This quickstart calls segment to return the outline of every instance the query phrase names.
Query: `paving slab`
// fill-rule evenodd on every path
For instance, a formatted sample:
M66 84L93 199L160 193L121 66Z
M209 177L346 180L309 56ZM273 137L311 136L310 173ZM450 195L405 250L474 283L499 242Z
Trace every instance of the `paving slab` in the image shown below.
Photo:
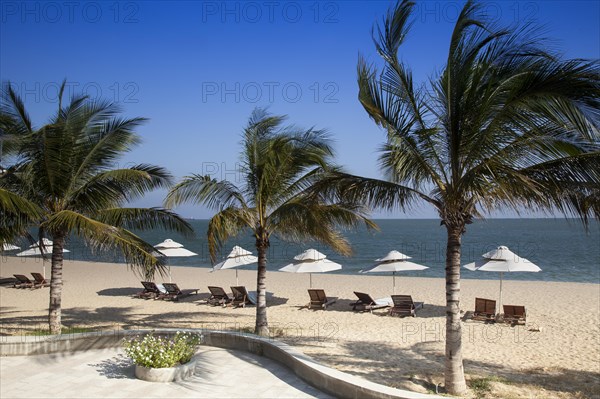
M272 360L244 352L212 347L200 347L201 358L196 367L194 376L185 381L168 383L155 383L138 380L134 375L134 365L124 354L122 349L105 349L31 356L0 357L0 399L17 398L190 398L332 398L306 383L287 368Z

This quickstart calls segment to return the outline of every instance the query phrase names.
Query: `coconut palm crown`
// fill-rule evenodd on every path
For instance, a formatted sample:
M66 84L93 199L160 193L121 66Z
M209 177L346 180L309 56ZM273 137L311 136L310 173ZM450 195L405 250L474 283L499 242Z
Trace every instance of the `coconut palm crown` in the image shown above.
M28 227L39 226L39 237L48 236L53 240L49 316L50 332L59 334L61 330L61 306L63 249L70 234L81 237L94 251L114 248L122 252L128 264L144 278L151 278L155 272L165 274L165 261L150 245L128 230L161 227L191 235L191 227L182 219L170 211L162 208L124 208L123 205L154 189L170 187L172 178L166 170L157 166L143 164L125 168L115 167L120 157L140 141L134 130L145 120L141 118L125 119L118 116L119 108L112 103L91 100L85 96L74 96L66 106L62 102L65 83L60 89L58 109L47 124L38 129L34 128L21 99L8 83L3 93L1 111L3 151L15 161L0 178L0 197L2 201L2 213L14 216L0 220L0 230L7 240L10 233L23 232L24 218L15 215L25 215L29 217ZM12 200L13 208L7 206L8 200ZM19 198L27 201L14 202Z
M358 65L359 100L368 114L387 134L387 139L381 150L380 163L387 180L365 179L339 174L325 183L376 207L409 209L420 200L434 206L447 232L446 267L446 336L445 387L450 394L462 394L466 389L462 360L460 309L460 282L461 238L471 220L496 209L531 210L562 213L581 217L586 223L591 217L600 215L600 138L599 131L600 77L598 60L564 60L546 49L546 43L532 27L502 29L488 21L481 6L471 1L466 2L456 22L450 41L446 64L439 74L423 85L415 84L410 67L400 59L399 50L409 32L414 2L401 0L373 30L374 46L384 62L382 69L360 57Z
M260 108L253 112L244 131L239 174L241 182L219 181L208 176L194 175L186 178L172 189L167 198L166 204L170 207L186 202L203 204L216 210L216 214L210 219L207 234L211 258L214 263L218 251L226 240L249 228L253 235L258 253L256 327L256 334L268 335L266 288L267 253L273 234L284 240L299 241L316 240L345 255L351 254L350 244L341 234L337 227L354 227L363 221L368 227L376 227L367 219L363 205L341 201L334 203L325 201L324 197L311 189L331 166L333 151L325 131L319 130L300 130L293 127L282 127L285 117L271 115Z

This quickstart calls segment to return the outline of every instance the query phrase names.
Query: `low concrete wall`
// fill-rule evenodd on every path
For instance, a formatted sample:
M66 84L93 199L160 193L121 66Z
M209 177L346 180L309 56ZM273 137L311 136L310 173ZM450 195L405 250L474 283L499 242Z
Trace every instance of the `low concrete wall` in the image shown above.
M66 334L55 336L0 336L0 356L17 356L34 355L121 347L122 338L154 332L158 334L173 334L177 331L182 331L203 334L205 345L248 352L274 360L289 368L299 377L316 388L331 395L342 398L389 399L395 398L418 399L426 399L443 398L439 396L423 394L387 387L322 365L287 344L266 338L262 338L254 335L219 331L211 331L191 329L161 329L157 330L119 330L111 332L97 332L74 334Z

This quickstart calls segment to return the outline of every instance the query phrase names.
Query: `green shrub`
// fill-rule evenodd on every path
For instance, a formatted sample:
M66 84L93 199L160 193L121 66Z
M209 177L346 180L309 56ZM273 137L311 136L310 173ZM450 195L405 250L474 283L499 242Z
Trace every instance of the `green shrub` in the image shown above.
M82 333L100 331L93 328L77 327L70 327L62 326L61 331L62 335ZM48 329L36 329L26 333L26 335L43 336L52 335Z
M146 335L142 338L138 336L131 339L125 339L123 343L124 351L133 361L137 365L149 368L164 368L186 363L190 361L202 339L202 335L177 332L174 337L160 336L156 336L151 333Z

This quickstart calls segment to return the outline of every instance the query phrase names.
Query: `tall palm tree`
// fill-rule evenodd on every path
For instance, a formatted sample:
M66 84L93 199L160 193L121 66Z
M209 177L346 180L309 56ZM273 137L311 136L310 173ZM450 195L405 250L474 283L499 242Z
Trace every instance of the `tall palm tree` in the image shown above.
M446 316L445 387L450 394L462 394L466 389L462 359L460 311L460 282L461 238L473 219L495 209L529 209L578 215L584 219L599 214L600 172L599 131L600 77L598 61L564 60L545 49L545 42L530 28L501 29L494 26L487 20L481 7L470 0L464 5L452 33L446 64L441 73L426 84L415 85L409 66L400 60L398 52L409 31L413 1L401 1L372 30L376 49L385 62L382 70L360 58L358 65L359 100L368 114L387 134L387 141L381 151L380 161L387 180L363 179L346 175L333 176L328 183L375 206L407 209L421 199L434 207L447 231L446 266Z
M286 117L270 115L263 110L258 109L253 112L244 131L240 173L243 179L238 186L226 180L218 181L208 176L194 175L186 178L172 189L167 198L166 205L172 207L185 202L191 202L206 205L218 211L210 220L207 233L211 260L215 262L217 252L225 241L246 229L252 230L258 255L257 286L258 298L255 331L258 335L268 336L266 292L267 253L271 237L276 234L280 239L297 241L316 240L329 246L341 254L348 255L351 251L349 244L338 231L337 227L353 227L362 222L371 227L377 227L366 218L363 205L340 201L333 203L327 202L319 193L311 191L312 187L331 166L332 148L324 131L311 129L304 131L281 126Z
M123 253L128 264L145 277L165 273L165 259L157 256L153 247L128 230L161 227L187 234L191 233L191 227L174 213L162 208L123 208L124 204L154 189L170 187L172 177L163 168L145 164L124 168L113 167L121 156L140 141L134 130L145 120L141 118L120 119L118 106L102 101L90 101L86 96L74 96L68 105L63 106L62 99L65 83L60 90L58 109L47 124L38 129L34 128L21 99L9 84L3 94L0 115L3 125L2 131L5 150L11 152L16 164L0 179L0 188L24 198L41 210L37 223L40 237L48 235L53 239L49 313L50 332L58 335L61 331L61 304L63 257L65 242L71 234L79 236L94 250L117 248ZM10 228L4 218L0 223L0 228ZM3 204L2 211L9 210Z

